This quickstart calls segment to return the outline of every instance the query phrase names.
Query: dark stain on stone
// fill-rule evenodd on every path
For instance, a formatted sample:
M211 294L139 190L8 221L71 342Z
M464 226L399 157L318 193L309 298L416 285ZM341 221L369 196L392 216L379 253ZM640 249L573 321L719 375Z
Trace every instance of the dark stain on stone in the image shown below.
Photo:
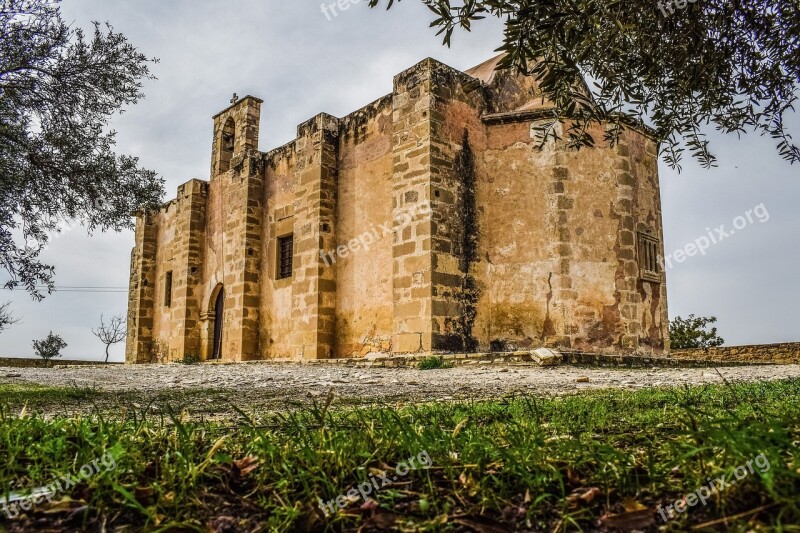
M458 255L459 265L462 275L460 290L454 295L461 308L460 316L446 319L446 325L458 336L451 343L458 343L465 352L476 352L479 343L472 333L477 313L477 308L480 292L477 282L471 272L472 264L478 260L477 246L479 235L477 215L476 187L477 181L474 157L470 144L468 131L464 129L461 150L455 155L454 170L460 186L460 205L461 231Z

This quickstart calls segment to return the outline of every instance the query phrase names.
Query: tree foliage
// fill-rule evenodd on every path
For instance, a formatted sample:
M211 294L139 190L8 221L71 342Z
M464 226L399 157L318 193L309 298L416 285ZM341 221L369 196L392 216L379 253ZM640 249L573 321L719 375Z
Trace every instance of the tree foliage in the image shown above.
M34 352L48 363L55 357L60 357L63 349L67 347L67 343L59 336L50 331L50 332L46 338L38 341L33 341Z
M505 20L504 41L499 50L507 54L500 64L537 77L546 96L555 104L555 119L567 118L571 126L564 132L572 146L592 145L596 141L587 133L588 125L602 121L611 124L605 140L614 143L629 118L651 125L662 144L662 156L672 167L680 169L681 154L687 150L706 167L716 165L702 129L709 125L724 133L756 132L773 138L780 156L792 163L800 162L800 151L785 128L785 116L793 111L800 83L800 5L797 0L702 0L691 2L678 0L421 0L436 16L430 26L438 28L448 46L456 27L469 31L475 21L491 16ZM593 81L589 97L581 80ZM382 4L382 0L369 0L372 7ZM387 0L388 10L396 0Z
M115 132L108 129L110 118L142 97L142 81L151 78L147 59L109 25L95 24L91 36L63 22L56 0L0 0L0 263L8 275L7 289L22 285L33 297L42 298L41 286L53 289L53 267L43 264L38 258L49 237L62 223L75 221L86 226L88 230L119 230L131 226L131 212L157 205L163 194L163 183L154 172L140 168L137 158L114 154Z
M109 357L109 350L111 346L124 340L127 336L126 321L122 316L117 315L112 317L107 325L102 314L101 316L99 329L92 329L92 333L105 345L105 361L107 364Z
M696 317L690 314L687 319L683 319L679 316L675 318L671 321L669 327L671 349L703 348L716 347L724 344L724 339L718 336L716 326L707 331L709 324L716 323L717 317Z

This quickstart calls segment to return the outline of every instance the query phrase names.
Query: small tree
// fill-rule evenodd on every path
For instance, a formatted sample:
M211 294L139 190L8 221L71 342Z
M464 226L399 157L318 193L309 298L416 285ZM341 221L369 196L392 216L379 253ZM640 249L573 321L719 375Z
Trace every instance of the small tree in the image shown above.
M50 364L53 357L61 357L61 352L67 345L60 336L56 335L51 331L45 339L33 342L33 346L36 354L46 361L46 363Z
M105 345L105 361L107 364L109 357L109 350L111 346L124 340L127 335L125 319L121 316L117 315L112 317L109 324L105 324L103 315L101 315L101 326L97 329L92 329L92 333Z
M692 314L687 319L683 319L679 316L674 318L670 323L669 327L671 347L675 349L698 348L705 348L721 346L725 340L717 335L717 330L714 326L707 332L708 325L717 322L717 317L696 317Z

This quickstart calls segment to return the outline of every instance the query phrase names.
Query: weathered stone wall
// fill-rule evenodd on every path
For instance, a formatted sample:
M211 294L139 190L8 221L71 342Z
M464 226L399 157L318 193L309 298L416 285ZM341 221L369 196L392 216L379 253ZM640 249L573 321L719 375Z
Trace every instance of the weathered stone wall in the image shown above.
M392 219L392 98L388 95L340 120L338 176L336 246L323 251L326 255L326 261L336 265L337 290L336 295L336 353L338 357L361 356L371 352L388 352L391 347L392 323L392 250L393 246Z
M432 158L430 117L433 103L432 90L432 80L433 60L427 60L394 77L392 148L393 161L392 188L392 220L398 220L413 205L430 200L431 162ZM432 350L432 282L431 245L432 223L430 218L421 218L411 222L405 231L395 233L392 253L393 283L393 306L392 351L404 353Z
M434 113L432 127L441 143L435 168L449 178L449 186L435 191L451 203L450 209L434 197L434 216L440 215L442 227L433 226L445 239L433 245L434 254L443 249L453 252L438 264L447 265L447 286L434 287L434 310L438 291L443 324L453 324L452 317L462 317L459 336L468 341L470 331L478 349L523 349L542 345L613 352L664 352L667 331L665 282L657 283L640 280L636 232L648 229L663 242L655 144L643 133L627 129L616 147L599 146L578 151L568 148L565 141L549 140L540 151L534 126L547 121L547 104L532 79L505 73L495 73L480 66L469 72L485 79L482 87L445 67L440 102L442 127ZM456 169L466 130L477 176L475 195L477 221L468 220L462 169ZM478 235L478 251L465 264L463 254L466 243L459 228L466 228ZM590 132L601 141L604 131L598 126ZM454 342L444 341L441 345L452 350ZM525 101L531 102L520 110L513 110ZM450 336L454 328L443 327Z
M205 218L208 195L208 183L198 180L193 180L179 187L174 221L175 231L173 246L174 253L172 263L173 274L172 299L169 316L170 326L174 334L170 336L171 359L180 359L187 355L201 357L200 319L202 300L202 270L205 254Z
M392 310L391 301L391 265L392 235L383 236L380 225L391 224L391 98L383 98L340 120L323 114L299 126L297 140L264 155L266 222L262 235L265 243L262 259L263 265L261 333L262 338L261 357L305 359L364 355L371 351L388 351L390 347ZM295 241L294 274L291 279L277 280L277 238L293 232ZM365 248L357 239L375 229L379 235Z
M178 328L172 328L172 307L166 305L166 286L168 274L175 271L175 222L181 202L177 198L166 204L164 208L155 215L155 225L157 229L157 244L155 252L154 269L153 322L152 348L159 357L164 357L170 360L177 359L177 352L182 340L178 338Z
M479 244L482 238L479 220L478 175L477 162L485 147L485 129L479 117L486 111L485 94L474 78L440 63L432 62L433 102L431 117L432 150L431 163L432 242L431 246L432 272L432 344L434 350L457 351L473 351L479 347L474 325L481 288L477 281L476 271L480 266Z
M263 238L261 299L262 303L260 334L262 359L288 358L292 350L292 334L293 330L292 313L292 278L278 279L277 262L277 238L294 232L295 180L295 170L297 158L296 141L292 142L265 154L265 204L267 208L262 234Z
M777 343L775 344L706 348L671 350L670 357L677 359L686 359L740 362L755 362L785 364L800 364L800 343Z
M261 270L261 231L263 224L264 181L262 155L257 151L261 100L247 96L214 117L214 137L212 153L212 176L208 202L210 212L205 230L209 258L206 262L202 286L200 334L202 338L201 358L210 358L213 352L213 334L215 323L215 302L218 291L224 291L222 358L230 360L248 360L260 358L259 345L259 322ZM229 123L233 125L232 149L223 168L220 148L225 140L223 136Z
M628 321L628 336L638 337L638 344L632 348L634 352L663 353L669 351L669 323L666 276L663 271L660 275L660 283L644 280L640 273L643 251L638 249L638 233L648 233L657 238L659 244L658 255L665 257L664 246L663 221L658 170L658 145L650 137L628 128L623 134L616 150L621 160L618 164L622 171L618 175L621 185L627 183L630 175L634 240L633 252L638 261L631 262L623 257L629 270L636 269L638 275L628 276L630 286L634 284L639 298L629 292L626 297L633 305L631 309L633 318ZM627 218L622 219L624 231ZM630 167L630 171L625 170L626 162Z
M131 267L127 324L126 353L126 363L149 363L153 345L156 279L157 219L156 214L148 213L141 213L136 219L135 240L135 245L131 253Z
M222 276L225 295L225 330L223 354L238 354L237 360L259 359L259 328L261 265L261 233L263 214L263 177L259 169L245 168L238 172L234 168L226 191L228 203L225 223L224 272ZM254 165L258 157L253 153ZM208 283L209 289L216 284Z
M292 357L300 359L320 359L333 357L335 343L336 265L322 262L320 250L329 250L336 245L336 199L339 120L327 114L321 114L298 127L296 179L295 184L294 251L292 286Z
M107 363L100 361L70 360L66 359L57 359L51 360L52 367L42 359L32 357L28 358L22 357L18 358L12 357L0 357L0 367L7 368L56 368L74 366L99 366L118 365L124 363L113 361ZM129 363L127 360L125 363Z
M201 338L201 356L205 359L211 357L213 350L213 335L215 315L214 305L216 300L217 293L223 286L225 270L225 245L229 242L223 230L228 216L226 179L212 179L209 184L208 200L206 207L206 226L203 232L203 236L205 240L205 257L203 269L201 296L201 322L199 327Z
M564 140L549 139L541 151L531 127L537 122L506 117L487 124L487 148L479 159L478 204L485 207L480 211L481 245L476 271L482 289L475 329L482 348L518 349L547 346L614 353L639 351L663 353L666 334L666 307L665 282L656 283L640 280L636 246L636 229L651 229L663 244L658 193L655 146L645 135L631 130L625 132L619 145L614 148L603 146L576 151L568 148ZM599 140L604 132L598 127L590 131Z
M479 256L481 260L474 269L481 288L474 331L483 349L501 350L529 348L546 344L546 336L557 334L553 316L559 316L553 305L558 283L553 290L553 271L557 275L563 271L558 256L552 257L552 247L558 253L558 234L555 243L546 228L554 216L551 211L559 208L558 197L562 190L561 185L550 185L557 151L550 145L541 153L535 150L529 136L529 122L488 126L486 136L486 146L477 160L478 178L477 197L482 209L479 214L480 239Z

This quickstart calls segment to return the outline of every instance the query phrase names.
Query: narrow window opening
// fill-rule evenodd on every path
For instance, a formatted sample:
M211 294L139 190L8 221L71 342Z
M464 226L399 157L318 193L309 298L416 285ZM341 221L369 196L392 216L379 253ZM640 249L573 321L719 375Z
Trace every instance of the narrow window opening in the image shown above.
M221 359L222 355L223 318L224 316L224 289L220 288L215 300L214 307L214 315L213 338L212 352L211 359Z
M279 238L278 239L278 279L290 278L292 274L293 244L293 233Z
M222 130L220 144L220 155L219 172L226 172L230 167L230 162L232 158L235 147L235 123L232 118L228 118Z
M164 298L164 306L171 307L172 301L173 272L170 271L166 273L165 279Z
M638 237L638 258L640 270L640 277L644 280L659 283L662 281L662 272L661 259L659 255L660 245L659 239L647 232L639 232Z

